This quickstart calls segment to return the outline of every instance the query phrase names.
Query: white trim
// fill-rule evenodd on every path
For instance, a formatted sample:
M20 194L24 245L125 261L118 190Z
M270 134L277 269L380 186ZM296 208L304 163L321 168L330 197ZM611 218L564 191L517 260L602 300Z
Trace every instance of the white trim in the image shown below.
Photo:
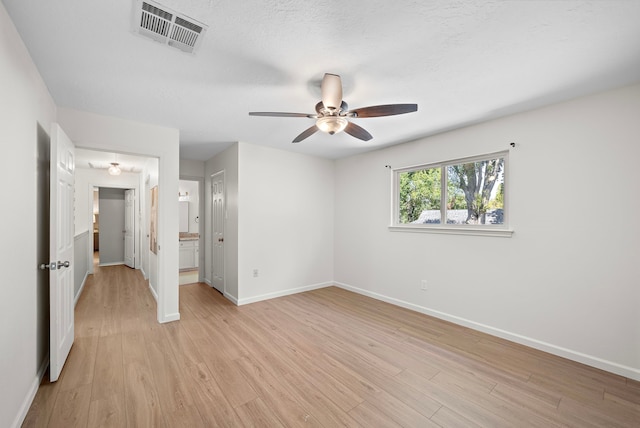
M229 300L237 306L239 306L237 297L234 296L227 292L226 292L222 295ZM213 287L211 284L210 286L213 288Z
M324 282L301 287L293 288L289 289L246 298L239 299L237 305L239 306L243 305L271 299L288 295L300 293L317 289L324 288L330 286L335 283L331 281L327 281L329 282Z
M505 237L510 238L514 232L512 229L504 229L492 228L489 226L483 228L462 226L455 227L453 226L440 226L440 227L424 225L390 225L388 227L389 231L396 232L415 232L439 234L464 235L489 236L492 237Z
M148 282L148 287L150 291L156 302L158 302L158 295L153 287L152 287L150 282Z
M336 286L344 289L398 306L441 319L520 344L565 358L632 379L640 381L640 369L622 365L577 351L555 345L515 333L500 329L436 310L414 304L339 282L334 282Z
M123 261L119 261L121 262L115 262L103 263L99 263L99 267L115 266L119 265L123 265L126 263Z
M85 273L82 283L78 290L78 292L74 299L74 309L80 297L86 284L86 280L87 280L89 274L88 269Z
M17 428L21 427L36 396L39 386L43 379L50 360L49 352L47 353L40 366L36 375L29 388L18 413L14 421L11 426L13 428Z
M169 314L165 315L160 321L159 319L159 323L166 323L180 320L180 314L178 311L177 313Z
M202 278L204 279L200 282L203 282L209 286L209 287L213 287L213 286L210 279L206 278Z
M142 274L144 279L146 280L148 279L148 275L147 274L144 270L142 266L140 267L140 271Z

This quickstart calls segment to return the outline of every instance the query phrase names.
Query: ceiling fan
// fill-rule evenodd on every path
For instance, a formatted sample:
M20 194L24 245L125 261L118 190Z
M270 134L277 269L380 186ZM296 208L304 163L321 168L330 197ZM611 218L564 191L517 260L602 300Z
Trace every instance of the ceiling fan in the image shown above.
M363 128L348 120L350 118L365 118L398 115L417 111L417 104L393 104L372 106L349 110L347 103L342 100L342 85L340 75L325 73L320 87L322 100L315 105L316 114L275 112L248 112L252 116L293 117L302 117L315 119L316 123L295 138L292 143L297 143L307 138L320 130L332 135L343 131L352 136L364 141L370 140L373 136Z

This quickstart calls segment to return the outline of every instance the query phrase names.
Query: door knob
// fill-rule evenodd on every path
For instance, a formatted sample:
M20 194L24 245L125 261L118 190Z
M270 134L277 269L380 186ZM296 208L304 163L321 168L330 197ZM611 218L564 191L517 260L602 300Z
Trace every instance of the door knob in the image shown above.
M46 264L44 263L39 266L39 267L41 270L45 270L49 269L54 270L56 269L56 265L55 262L51 262L50 264Z
M222 238L218 238L218 242L222 242L225 240Z
M60 269L62 267L68 268L70 266L70 262L69 261L61 262L63 261L58 261L57 264L57 269Z

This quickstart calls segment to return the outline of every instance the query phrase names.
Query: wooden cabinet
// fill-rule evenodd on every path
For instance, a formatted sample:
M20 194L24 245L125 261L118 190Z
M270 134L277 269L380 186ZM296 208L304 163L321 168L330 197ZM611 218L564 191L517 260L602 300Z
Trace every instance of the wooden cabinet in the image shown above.
M199 242L196 240L185 240L179 242L179 269L193 269L199 267Z

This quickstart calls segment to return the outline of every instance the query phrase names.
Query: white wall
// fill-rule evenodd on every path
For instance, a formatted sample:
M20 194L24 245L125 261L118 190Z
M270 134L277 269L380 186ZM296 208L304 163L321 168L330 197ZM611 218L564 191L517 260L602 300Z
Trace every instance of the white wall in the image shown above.
M203 178L205 175L205 161L192 160L180 159L179 164L180 177L199 178Z
M202 236L200 242L200 254L204 256L205 269L204 274L204 281L211 285L212 259L211 220L211 175L224 170L225 174L225 206L226 212L224 241L225 257L225 288L224 293L226 297L237 303L238 297L238 177L238 152L239 143L234 145L210 159L205 165L204 205L204 236L204 249Z
M242 304L333 284L333 253L334 172L333 161L250 144L239 143L239 220L238 249L238 303ZM258 277L254 277L253 270L258 268Z
M179 130L110 117L64 108L59 108L58 113L58 120L67 134L78 147L159 158L159 176L158 242L159 246L158 257L158 321L165 322L179 319L178 304L178 240L174 237L178 236L178 202L177 198L179 173Z
M205 167L205 245L206 282L211 283L211 240L208 235L211 228L211 175L224 170L226 189L225 263L225 295L237 304L243 304L329 285L333 278L333 174L333 161L239 142L208 161ZM253 276L254 269L258 269L258 277Z
M74 238L74 257L73 261L74 263L73 267L74 273L74 301L76 303L83 288L87 277L89 273L89 264L93 262L93 258L89 259L87 250L90 231L86 231L80 234L76 234Z
M39 271L38 264L47 261L38 259L38 235L49 232L42 229L49 220L38 216L38 184L48 180L37 174L39 162L48 164L48 158L39 158L40 147L48 150L51 123L55 121L56 107L45 85L6 11L4 5L0 4L0 103L0 146L5 154L3 166L0 170L0 180L11 194L12 205L20 209L0 209L0 232L4 245L0 246L0 257L11 262L11 269L3 269L0 278L3 293L0 301L0 377L3 386L0 390L0 426L7 427L19 426L25 415L38 386L40 371L48 360L48 273Z
M640 158L640 86L632 86L477 125L336 162L335 257L335 279L343 286L522 343L640 380L640 262L640 224L634 217L640 210L637 163ZM505 150L511 141L517 144L510 152L510 173L507 188L513 238L500 238L390 232L390 173L383 166L390 163L394 168ZM428 292L419 289L421 279L429 280Z

